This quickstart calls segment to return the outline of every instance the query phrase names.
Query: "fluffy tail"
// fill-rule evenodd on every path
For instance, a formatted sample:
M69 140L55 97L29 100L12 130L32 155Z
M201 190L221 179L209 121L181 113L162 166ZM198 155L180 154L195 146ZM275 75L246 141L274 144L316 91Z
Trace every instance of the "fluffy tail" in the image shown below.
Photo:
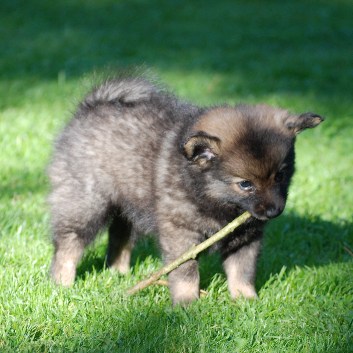
M93 107L99 104L109 103L125 105L129 105L148 100L156 93L160 90L151 83L141 78L125 78L123 79L118 79L107 81L99 86L87 95L83 103L83 106L88 107Z

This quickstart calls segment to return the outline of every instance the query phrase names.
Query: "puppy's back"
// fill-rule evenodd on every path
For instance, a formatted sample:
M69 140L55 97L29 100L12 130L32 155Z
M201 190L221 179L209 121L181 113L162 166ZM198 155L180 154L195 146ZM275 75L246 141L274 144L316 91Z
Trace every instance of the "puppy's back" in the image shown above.
M60 200L68 197L78 199L85 198L86 202L90 202L90 195L98 195L103 199L116 204L136 204L143 208L150 208L152 203L152 181L155 161L164 132L173 126L173 118L168 112L175 110L175 102L172 97L164 93L157 87L142 79L125 79L119 80L107 81L87 95L79 107L73 118L65 128L57 140L52 160L48 170L52 188L52 192L49 200L54 207L62 208Z

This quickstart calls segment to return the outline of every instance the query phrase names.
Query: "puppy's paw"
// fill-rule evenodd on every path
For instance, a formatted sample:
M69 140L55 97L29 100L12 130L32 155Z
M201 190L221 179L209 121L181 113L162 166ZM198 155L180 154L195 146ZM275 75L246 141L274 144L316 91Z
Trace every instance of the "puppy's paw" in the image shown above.
M248 299L257 299L258 297L254 285L250 284L239 283L235 286L234 284L231 289L230 287L229 289L232 299L236 299L242 297Z
M51 277L55 284L60 285L67 287L72 286L74 282L76 273L76 265L74 262L68 261L63 263L59 263L55 260L52 265L51 272Z
M108 253L107 262L107 264L111 270L116 271L121 274L125 275L126 274L130 271L130 267L131 249L123 249L119 255L114 258Z
M173 305L179 305L186 306L192 302L199 298L200 293L198 284L196 283L189 282L185 281L179 281L174 283L170 286L170 287Z

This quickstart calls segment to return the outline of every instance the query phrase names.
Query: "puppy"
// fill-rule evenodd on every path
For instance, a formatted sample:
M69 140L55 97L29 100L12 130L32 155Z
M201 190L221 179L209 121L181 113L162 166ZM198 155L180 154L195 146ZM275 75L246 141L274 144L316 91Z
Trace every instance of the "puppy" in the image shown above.
M86 247L103 227L109 226L107 263L122 273L129 271L130 253L137 234L157 233L165 264L171 262L192 246L201 242L246 210L254 216L216 246L222 257L231 297L257 297L254 285L256 266L264 225L268 220L281 214L285 206L289 186L294 170L294 146L296 135L304 129L316 127L324 118L312 113L293 115L284 110L262 105L245 105L202 108L183 102L142 78L124 78L105 82L89 94L79 106L77 111L57 140L49 170L51 189L49 199L55 252L51 268L51 275L55 283L69 286L74 282L77 265ZM188 303L199 297L199 276L197 259L188 261L169 274L169 283L173 304Z

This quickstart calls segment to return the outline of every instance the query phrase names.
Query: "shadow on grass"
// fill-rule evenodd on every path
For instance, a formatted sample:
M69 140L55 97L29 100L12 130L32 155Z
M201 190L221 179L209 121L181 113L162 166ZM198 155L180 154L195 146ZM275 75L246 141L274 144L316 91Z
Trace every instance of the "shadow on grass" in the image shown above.
M88 248L82 260L77 269L77 278L85 278L87 274L94 272L97 273L101 272L107 269L105 253L107 248L106 244L107 242L107 235L103 234L103 239L98 240L99 245L95 244ZM159 251L155 237L149 236L145 236L140 239L135 246L132 253L131 264L132 269L139 263L143 262L150 256L161 259L160 251Z
M176 0L166 2L161 0L117 1L113 0L93 1L66 0L58 2L49 2L44 0L22 1L3 0L1 4L2 22L2 53L0 74L6 85L12 81L70 79L110 66L122 68L141 64L179 73L195 72L219 74L210 87L213 97L224 99L238 95L257 95L280 92L296 92L314 94L323 98L339 93L341 99L351 97L353 91L350 61L351 49L353 3L348 1L330 1L322 0L311 2L300 0L295 2L271 0L264 4L260 1L240 1L222 0L217 2Z
M216 297L204 298L212 304L199 301L186 310L170 307L170 301L157 299L166 290L155 286L154 293L142 292L131 299L133 303L128 304L134 309L121 312L120 308L109 314L113 317L117 316L127 324L118 330L108 326L104 330L74 344L78 345L84 343L88 352L108 352L116 350L124 352L170 352L235 351L243 346L252 342L253 319L244 322L239 326L239 316L252 303L241 303L237 305ZM324 221L318 218L312 219L303 218L293 214L287 214L273 221L267 229L263 251L258 265L257 290L261 289L272 275L279 274L284 265L289 270L297 266L320 267L330 263L352 261L352 257L343 248L344 244L353 245L353 223L339 225ZM201 287L207 289L213 278L223 271L217 254L205 255L200 260ZM150 253L158 257L158 252L153 240L143 240L135 250L134 261L143 261ZM102 257L83 259L82 268L92 268L96 272L104 270ZM339 338L335 342L330 341L330 351L346 352L348 346L345 341ZM349 334L348 323L343 323L337 330ZM327 332L316 331L323 342ZM270 317L266 319L269 326L274 325ZM248 314L252 319L254 315L253 307ZM347 322L351 322L350 314L347 312ZM151 296L155 296L156 300L151 300ZM287 313L291 318L294 313ZM263 324L259 323L259 331ZM223 315L218 315L221 309ZM206 305L206 310L202 309Z
M294 214L285 214L268 224L264 239L262 252L258 262L257 285L258 291L267 281L271 275L278 274L284 266L289 270L297 266L320 266L336 262L343 262L352 260L352 255L344 248L353 249L353 222L340 225L319 219L321 218L308 219L300 217ZM207 289L215 275L224 274L219 254L206 252L201 255L199 260L200 266L201 288ZM78 269L78 277L83 278L91 272L100 272L106 269L104 256L105 248L105 242L100 241L99 249L92 251L88 250L88 254L83 259ZM138 262L142 262L149 256L161 258L155 239L149 238L144 238L138 242L134 250L132 258L132 269Z

